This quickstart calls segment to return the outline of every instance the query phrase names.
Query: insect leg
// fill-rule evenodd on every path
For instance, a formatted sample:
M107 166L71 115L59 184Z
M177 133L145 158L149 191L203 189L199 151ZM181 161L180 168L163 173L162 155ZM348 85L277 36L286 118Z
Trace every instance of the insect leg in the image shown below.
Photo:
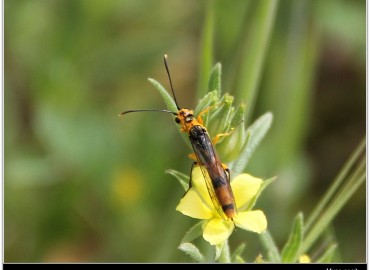
M229 132L225 133L221 133L216 135L212 140L213 145L216 145L221 137L225 137L230 135L234 132L235 128L231 128L231 130Z
M225 137L231 135L235 130L243 121L242 121L235 127L231 128L229 132L225 133L221 133L216 135L212 140L213 145L216 145L221 137Z
M197 117L197 121L201 124L203 125L203 122L202 115L206 113L210 110L220 105L220 103L216 103L218 104L215 104L211 106L208 107L199 113Z
M197 160L195 153L190 153L192 154L188 154L188 156L190 159Z
M193 167L198 165L197 162L193 162L191 168L190 173L190 177L189 181L188 188L184 194L183 193L182 199L190 189L192 186L192 175Z

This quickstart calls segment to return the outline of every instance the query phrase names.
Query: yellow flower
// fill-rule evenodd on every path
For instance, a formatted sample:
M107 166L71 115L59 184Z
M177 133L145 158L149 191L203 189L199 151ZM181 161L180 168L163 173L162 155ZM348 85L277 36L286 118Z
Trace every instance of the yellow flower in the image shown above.
M307 255L305 254L299 257L299 263L309 263L311 262L311 258Z
M231 183L231 187L233 191L238 214L231 220L224 220L218 213L214 206L208 193L205 181L200 169L197 165L192 172L192 186L180 201L176 209L178 211L193 218L207 220L203 225L203 238L212 245L219 245L229 238L235 226L252 232L261 233L267 229L267 221L264 213L260 210L245 210L248 205L258 192L263 181L248 174L241 174L235 177Z

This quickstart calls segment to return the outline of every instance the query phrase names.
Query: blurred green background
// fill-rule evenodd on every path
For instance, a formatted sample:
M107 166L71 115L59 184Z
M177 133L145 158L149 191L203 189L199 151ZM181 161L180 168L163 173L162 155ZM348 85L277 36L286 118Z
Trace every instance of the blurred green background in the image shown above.
M184 191L173 177L163 172L170 168L189 173L191 161L187 156L191 151L181 139L169 115L153 113L130 115L122 119L116 116L123 110L139 108L165 108L165 104L147 78L154 78L169 88L162 58L164 53L168 54L174 85L180 105L191 108L196 106L202 46L204 42L204 22L212 1L179 0L169 1L99 0L6 0L4 4L4 54L5 58L4 95L4 157L4 262L191 262L190 258L177 249L183 235L196 221L174 210ZM267 214L270 231L280 248L286 240L294 217L299 210L308 215L366 132L366 1L338 0L281 0L278 4L269 43L266 49L251 121L267 111L274 113L273 126L253 157L246 171L265 179L277 175L278 179L264 192L257 205ZM255 6L259 0L233 1L220 0L214 2L213 64L222 62L222 88L231 93L243 76L240 63L247 44L252 42L255 26L251 25ZM366 189L362 187L334 220L332 230L337 242L340 260L346 262L366 262ZM251 261L263 250L256 235L237 230L230 240L232 250L241 242L248 243L244 256Z

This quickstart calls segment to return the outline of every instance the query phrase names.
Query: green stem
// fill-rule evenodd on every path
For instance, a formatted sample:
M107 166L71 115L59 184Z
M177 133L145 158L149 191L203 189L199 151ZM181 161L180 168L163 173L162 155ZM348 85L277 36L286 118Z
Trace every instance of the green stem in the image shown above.
M229 263L231 262L230 253L230 249L228 244L228 240L226 240L223 245L222 248L220 256L218 259L218 262L223 263Z
M307 251L316 240L322 233L342 208L348 201L351 197L358 189L362 183L366 180L366 159L364 156L360 164L352 175L348 179L347 183L344 185L331 204L323 214L321 218L317 221L310 231L302 244L300 255Z
M305 225L305 231L308 231L313 223L314 223L320 214L333 196L333 194L337 191L339 187L346 178L350 170L358 159L361 153L364 151L366 143L366 139L363 139L360 144L340 171L338 175L335 179L333 183L322 199L319 202L317 206L314 210L310 215Z
M278 247L276 246L275 242L272 237L270 233L266 230L264 233L260 234L260 239L262 244L266 250L267 252L267 259L272 263L281 263L281 258Z

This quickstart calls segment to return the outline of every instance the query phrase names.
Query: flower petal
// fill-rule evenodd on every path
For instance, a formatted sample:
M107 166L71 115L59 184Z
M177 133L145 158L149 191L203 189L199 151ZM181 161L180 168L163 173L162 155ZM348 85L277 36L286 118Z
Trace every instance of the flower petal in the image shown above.
M258 192L263 181L259 178L254 177L248 174L241 174L237 176L236 176L231 183L231 186L233 191L236 204L238 209L243 208Z
M299 263L309 263L311 262L311 258L307 255L305 254L299 257Z
M208 207L214 208L214 207L207 188L206 181L200 168L200 166L194 166L191 173L191 177L192 185L197 191L204 202L204 203L208 205Z
M213 218L204 224L203 229L203 238L207 241L212 245L218 245L223 243L231 234L234 228L234 224L230 221L225 221L220 218Z
M205 205L194 188L190 188L184 196L180 201L180 202L176 208L176 210L181 212L183 214L189 216L193 218L202 219L209 219L213 217L213 213L212 209L211 209Z
M267 222L266 218L264 214L261 210L256 210L252 211L240 212L234 219L235 225L241 228L246 230L255 232L257 233L261 233L266 230L267 226Z

